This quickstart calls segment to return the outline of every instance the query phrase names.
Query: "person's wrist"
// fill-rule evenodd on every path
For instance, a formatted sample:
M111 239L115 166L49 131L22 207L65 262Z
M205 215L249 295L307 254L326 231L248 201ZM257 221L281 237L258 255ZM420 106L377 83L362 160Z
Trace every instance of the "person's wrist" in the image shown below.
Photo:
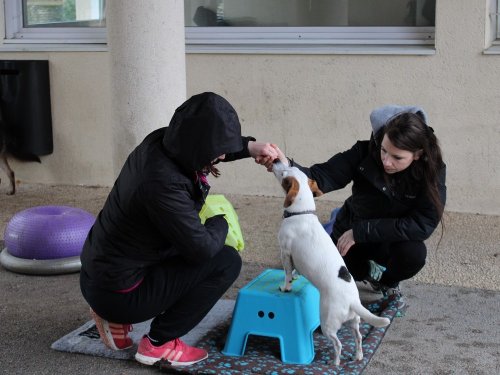
M247 146L249 154L251 157L255 158L255 151L254 149L256 142L255 140L249 140Z
M251 142L255 143L256 139L254 137L248 136L244 136L246 137L242 137L243 145L243 151L244 157L253 156L250 152L251 151L251 147L250 142Z

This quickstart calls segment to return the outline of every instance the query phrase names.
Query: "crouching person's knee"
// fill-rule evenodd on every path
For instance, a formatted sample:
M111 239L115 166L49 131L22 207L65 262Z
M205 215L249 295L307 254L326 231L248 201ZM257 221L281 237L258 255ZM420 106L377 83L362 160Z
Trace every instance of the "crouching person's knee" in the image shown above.
M240 254L233 248L229 246L224 246L217 256L219 259L219 269L221 272L220 274L224 284L228 287L233 284L238 277L240 273L242 266L242 260Z
M406 273L405 278L409 278L417 274L424 266L426 262L427 251L426 247L424 243L420 241L405 242L405 246L401 248L401 251L397 252L395 259L398 264L398 268L402 273Z

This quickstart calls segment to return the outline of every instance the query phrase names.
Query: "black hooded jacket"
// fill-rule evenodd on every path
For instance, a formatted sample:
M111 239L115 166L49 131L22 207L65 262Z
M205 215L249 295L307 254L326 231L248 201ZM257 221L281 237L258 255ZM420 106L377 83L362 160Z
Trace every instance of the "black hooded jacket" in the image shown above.
M344 203L337 215L331 236L335 243L345 231L352 229L355 241L361 243L372 243L410 241L425 241L433 232L439 223L440 218L436 209L425 190L422 182L402 174L410 173L410 169L398 173L396 177L410 179L410 185L401 190L397 185L393 188L389 187L384 177L384 173L369 151L369 141L359 141L349 150L336 154L326 162L306 168L292 161L292 164L302 170L310 178L316 181L320 190L325 193L343 188L352 182L352 194ZM441 201L444 207L446 200L446 166L443 164L438 177L438 188Z
M223 248L229 225L221 215L212 218L201 224L199 212L204 202L204 193L197 181L196 173L222 154L226 154L225 162L248 157L248 143L251 137L242 137L238 117L233 107L223 98L213 93L204 93L192 97L177 109L168 127L153 131L128 157L95 223L89 233L81 255L82 268L81 273L82 280L88 285L114 291L127 289L141 281L150 266L174 257L180 256L191 262L201 262L212 257Z

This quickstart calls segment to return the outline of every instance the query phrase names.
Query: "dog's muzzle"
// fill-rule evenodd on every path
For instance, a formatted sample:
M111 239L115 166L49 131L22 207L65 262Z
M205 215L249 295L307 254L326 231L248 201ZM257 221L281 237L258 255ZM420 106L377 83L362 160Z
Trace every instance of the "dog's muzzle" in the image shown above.
M282 161L278 159L274 159L276 160L273 163L273 167L272 169L275 176L277 178L281 180L284 177L282 173L291 167L285 165Z

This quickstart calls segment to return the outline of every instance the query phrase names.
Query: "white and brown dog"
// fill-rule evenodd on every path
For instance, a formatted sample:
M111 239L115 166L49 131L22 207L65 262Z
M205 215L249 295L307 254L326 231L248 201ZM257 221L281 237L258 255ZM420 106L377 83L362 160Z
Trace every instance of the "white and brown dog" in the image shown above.
M291 291L294 270L308 279L320 291L320 318L322 333L331 340L335 348L334 361L335 365L339 365L342 346L337 336L337 332L344 322L348 322L354 336L356 345L356 359L360 361L363 357L359 327L360 317L370 324L376 327L383 327L391 323L389 319L374 315L361 304L357 287L334 243L324 229L315 213L316 206L313 198L322 194L315 183L296 167L290 167L277 160L273 166L273 173L280 182L286 193L283 219L278 237L281 251L281 258L285 273L285 284L279 288L283 291Z

